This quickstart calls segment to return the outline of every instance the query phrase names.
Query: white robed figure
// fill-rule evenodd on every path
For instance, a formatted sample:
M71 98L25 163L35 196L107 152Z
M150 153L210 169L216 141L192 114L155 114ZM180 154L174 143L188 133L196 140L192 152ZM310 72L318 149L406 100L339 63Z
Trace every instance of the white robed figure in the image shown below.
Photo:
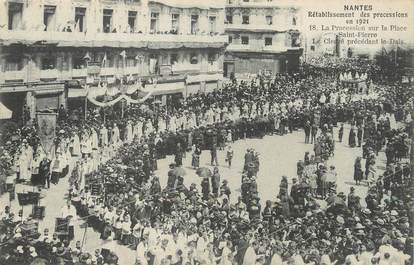
M72 156L80 156L81 154L80 140L78 135L79 134L75 133L72 138Z
M170 117L169 124L169 131L173 132L174 133L176 132L177 128L176 119L175 115L173 115Z
M34 174L39 174L39 167L40 163L46 155L43 149L42 145L38 145L38 147L35 154L33 158L33 160L31 164L31 173Z
M133 133L132 122L130 120L127 122L126 129L126 136L125 138L127 143L131 143L133 139Z
M91 134L91 145L93 150L97 150L99 146L99 142L98 135L95 129L93 128L91 128L92 133Z
M114 126L112 130L112 137L111 141L114 146L118 146L120 139L120 134L119 129L115 123Z
M143 131L143 122L140 120L138 120L135 125L134 128L134 137L138 137L136 138L139 139L142 137Z
M154 132L154 129L151 119L147 119L145 129L145 133L146 137L149 137L150 134Z
M103 147L108 146L108 132L107 128L103 125L101 129L100 130L100 134L101 144Z
M191 112L190 116L191 116L192 123L195 128L198 126L197 121L197 116L195 112L193 112L195 111Z
M215 123L217 123L221 122L221 109L218 107L216 107L214 111L214 117Z
M33 151L32 147L28 144L26 139L24 139L20 150L19 163L20 179L22 180L29 181L31 177L31 167L33 159Z
M249 246L246 250L245 254L243 258L243 262L242 265L255 265L256 263L257 256L255 251L250 241Z
M91 138L89 134L85 132L82 136L81 145L81 150L83 154L88 155L92 152L92 142Z
M209 126L210 125L214 123L214 113L212 109L210 108L209 108L206 113L205 116L206 122Z
M159 117L158 120L158 132L165 132L166 130L166 122L164 118L163 117Z

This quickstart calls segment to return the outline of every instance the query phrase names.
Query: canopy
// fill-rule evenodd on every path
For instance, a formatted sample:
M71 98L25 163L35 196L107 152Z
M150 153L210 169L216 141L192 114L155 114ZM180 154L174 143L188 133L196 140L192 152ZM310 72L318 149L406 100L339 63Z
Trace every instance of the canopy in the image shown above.
M0 103L0 119L10 119L12 118L12 114L13 112L6 107L1 101Z

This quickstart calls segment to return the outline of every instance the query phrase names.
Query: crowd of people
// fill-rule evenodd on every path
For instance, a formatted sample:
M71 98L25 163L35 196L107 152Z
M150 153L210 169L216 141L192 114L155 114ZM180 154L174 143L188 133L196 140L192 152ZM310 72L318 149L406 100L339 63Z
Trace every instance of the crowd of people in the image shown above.
M387 97L388 89L378 90L384 97L365 97L349 93L336 83L337 77L323 71L313 69L292 75L280 74L270 78L259 77L248 82L234 80L217 91L192 95L166 108L155 104L149 108L127 107L122 120L116 111L89 110L86 122L79 119L79 112L69 112L62 107L59 111L59 121L53 159L44 152L35 134L27 138L27 133L19 132L20 146L7 150L18 179L47 187L68 175L71 184L70 197L78 215L99 233L108 248L91 255L68 247L68 240L53 239L51 243L22 236L14 229L6 231L2 240L9 249L9 256L3 256L9 263L38 255L51 261L58 256L70 264L76 256L78 264L117 264L117 259L110 246L114 241L136 249L136 264L310 264L404 264L408 253L412 253L412 233L409 228L410 209L413 205L408 188L412 182L400 160L408 155L407 143L408 137L404 130L396 131L393 120L394 106ZM218 166L217 150L225 150L227 163L230 168L233 155L231 144L238 139L262 137L267 134L285 134L304 128L305 142L314 144L314 154L305 154L304 160L297 163L298 173L289 189L288 177L283 177L276 200L265 202L262 208L256 182L260 166L260 156L253 150L247 149L241 182L241 195L236 202L231 202L227 181L222 179L217 167L211 172L199 164L203 149L211 151L211 166ZM349 135L350 147L364 144L364 157L356 160L354 177L357 183L366 180L369 185L369 191L365 199L367 207L362 207L352 187L348 195L336 192L336 173L334 165L328 166L329 158L334 155L335 139L333 128L339 124L348 123L358 128L358 132ZM192 166L203 180L201 187L184 185L183 157L192 150ZM159 179L154 173L157 169L157 160L174 154L174 163L170 165L167 187L161 187ZM375 171L375 157L385 144L387 157L387 169L381 178ZM39 254L42 244L47 244L47 253ZM365 177L362 168L362 159L366 160ZM73 169L68 170L72 159L76 160ZM320 199L327 201L327 208L321 206ZM11 214L7 212L4 219L9 219ZM342 141L340 128L338 140Z

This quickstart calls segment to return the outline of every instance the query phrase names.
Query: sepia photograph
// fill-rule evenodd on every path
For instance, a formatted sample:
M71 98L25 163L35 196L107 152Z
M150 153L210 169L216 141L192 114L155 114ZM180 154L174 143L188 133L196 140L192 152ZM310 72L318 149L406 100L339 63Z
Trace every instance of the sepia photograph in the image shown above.
M414 265L414 0L16 0L0 0L0 265Z

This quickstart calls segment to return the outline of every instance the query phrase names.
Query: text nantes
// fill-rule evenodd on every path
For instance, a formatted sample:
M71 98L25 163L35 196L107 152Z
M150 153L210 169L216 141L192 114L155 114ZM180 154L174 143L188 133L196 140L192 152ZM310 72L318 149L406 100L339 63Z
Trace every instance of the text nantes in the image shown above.
M372 5L344 5L344 11L372 11Z

